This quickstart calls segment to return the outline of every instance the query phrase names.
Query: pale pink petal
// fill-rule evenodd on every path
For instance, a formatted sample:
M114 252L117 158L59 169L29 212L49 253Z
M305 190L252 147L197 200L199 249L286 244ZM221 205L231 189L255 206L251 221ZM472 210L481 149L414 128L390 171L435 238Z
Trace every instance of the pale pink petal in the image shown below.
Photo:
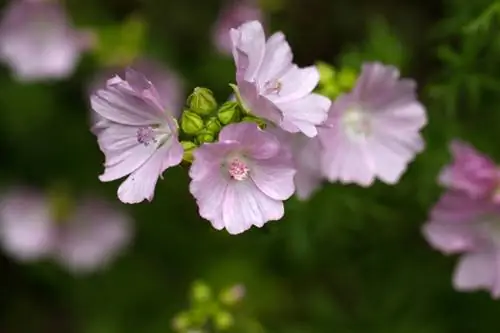
M245 81L238 81L238 87L242 98L247 107L249 107L252 114L269 120L275 123L279 123L282 121L283 117L282 113L278 107L265 97L259 95L255 84Z
M73 216L66 224L62 226L62 230L55 255L57 260L71 271L77 273L87 273L102 268L110 263L124 248L131 241L133 230L132 220L127 215L100 201L92 199L86 200L78 206Z
M25 261L32 261L46 256L50 254L54 246L56 235L56 230L49 205L46 199L41 194L25 188L18 188L9 191L3 194L0 200L0 242L5 251L14 258Z
M265 53L258 75L258 79L261 84L264 84L273 79L281 77L285 73L287 72L292 65L293 55L290 46L282 32L276 32L267 41L265 47Z
M245 153L255 159L267 159L276 155L280 149L280 143L274 135L259 128L257 124L248 122L244 122L234 126L227 126L223 128L219 135L219 141L235 141L240 143L244 147Z
M283 151L277 156L276 156L271 159L260 160L255 162L251 171L251 178L262 192L274 200L285 200L292 196L295 190L294 177L296 170L292 168L292 162L289 156Z
M318 187L319 187L323 180L323 175L321 165L321 157L323 153L319 138L316 137L312 139L300 134L293 135L293 153L295 164L297 170L294 179L297 197L302 200L307 200Z
M288 102L279 104L279 106L283 113L284 118L281 127L287 131L295 133L300 131L309 137L313 137L318 134L316 126L323 124L327 119L329 110L331 103L329 99L318 94L310 94L305 97Z
M490 251L488 252L481 252L466 254L460 260L454 274L453 280L453 284L456 289L460 291L491 290L492 295L495 299L500 297L500 254L496 251Z
M216 143L205 143L193 152L194 161L191 166L189 172L190 177L194 180L199 180L209 175L215 169L219 169L223 163L223 159L233 151L237 151L240 147L240 143L233 141L220 141Z
M182 149L179 150L177 139L172 138L164 144L140 167L129 176L121 185L118 190L118 196L121 201L125 203L138 203L144 200L152 201L154 194L154 190L159 176L170 166L179 164L182 160Z
M300 68L296 65L292 65L288 70L279 80L281 87L279 94L272 99L276 103L285 103L308 96L314 89L317 85L319 81L319 72L315 66L311 66L303 68Z
M256 21L250 21L243 24L237 29L231 29L230 33L233 46L233 55L237 68L239 69L244 65L244 73L243 78L248 81L254 80L262 62L265 51L265 44L266 42L263 28L260 22ZM244 54L248 59L242 63L238 51Z
M273 220L278 220L282 218L284 214L284 207L282 202L272 199L259 190L252 181L235 181L227 186L225 194L225 199L223 203L223 210L222 219L225 229L231 234L239 234L247 230L253 226L261 227L267 222Z

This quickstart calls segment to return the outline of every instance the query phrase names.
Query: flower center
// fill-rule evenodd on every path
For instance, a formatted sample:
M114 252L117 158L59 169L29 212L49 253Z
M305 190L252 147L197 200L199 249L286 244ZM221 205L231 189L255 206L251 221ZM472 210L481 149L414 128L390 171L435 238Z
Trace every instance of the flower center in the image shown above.
M273 80L266 81L264 85L264 93L267 94L274 94L279 95L280 92L282 88L282 83L278 80L273 79Z
M156 143L157 141L155 136L154 129L150 126L146 127L141 127L137 129L136 135L138 143L145 145L143 146L147 146L152 143Z
M228 172L231 177L236 180L241 181L247 179L250 170L246 164L245 162L238 158L235 158L229 163L228 168Z
M367 137L371 132L371 128L370 123L368 117L365 112L361 109L356 107L352 107L347 110L343 115L341 121L345 131L351 138L359 139L363 139Z

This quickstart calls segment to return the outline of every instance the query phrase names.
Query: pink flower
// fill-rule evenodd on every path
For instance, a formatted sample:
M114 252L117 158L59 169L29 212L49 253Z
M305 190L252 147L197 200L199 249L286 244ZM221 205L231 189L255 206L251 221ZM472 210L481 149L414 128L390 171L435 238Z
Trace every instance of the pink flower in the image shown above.
M60 79L72 75L81 53L90 47L92 43L92 35L88 32L75 30L70 24L63 6L57 1L31 0L12 0L10 4L5 11L0 24L0 59L12 69L17 79L24 81L33 81L45 79Z
M324 179L321 167L321 156L324 152L318 137L310 138L300 133L292 133L286 132L278 128L268 129L278 137L283 147L287 148L292 156L296 172L294 179L297 197L301 200L308 200L314 192L319 188Z
M461 291L489 290L493 298L500 298L500 207L494 205L488 200L472 198L465 192L449 190L440 200L431 212L430 221L423 226L423 233L428 242L434 247L446 254L462 253L463 254L455 271L453 279L454 288Z
M456 140L451 143L450 148L454 159L453 163L444 168L439 178L440 183L448 188L455 190L462 191L474 198L483 198L493 196L498 183L500 174L494 162L488 157L480 153L471 146L465 143ZM500 200L500 196L496 194L493 200Z
M182 161L183 151L178 139L178 130L174 119L168 110L164 110L163 102L153 84L141 74L130 69L126 71L125 80L117 76L109 80L105 89L99 90L92 95L91 100L92 109L100 115L105 121L103 130L97 131L98 143L106 158L104 173L100 177L100 181L111 181L129 175L118 189L118 198L125 203L136 203L146 200L152 201L157 180L167 168L177 165Z
M238 234L247 230L253 225L261 227L268 221L281 219L284 214L284 207L282 201L288 199L294 192L293 178L295 173L290 156L286 150L281 148L279 141L275 136L258 128L255 123L241 123L229 125L223 128L219 135L219 141L215 143L204 144L194 152L194 160L190 170L191 183L190 190L197 201L200 215L211 222L215 229L221 230L225 228L230 234Z
M379 63L371 63L364 65L355 87L351 93L341 96L334 102L329 112L329 117L324 128L320 130L320 138L325 150L322 160L323 173L331 181L339 181L343 183L356 183L363 186L368 186L373 183L376 177L389 184L397 183L410 162L418 152L423 150L424 144L419 132L426 123L426 112L424 108L417 100L415 90L415 82L407 79L399 79L399 73L397 69L391 66L385 66Z
M150 81L157 91L160 102L164 110L168 110L175 118L179 119L184 101L183 97L184 95L183 83L178 75L170 69L166 67L161 63L151 58L140 58L133 62L130 68L142 74ZM100 89L105 89L109 79L117 75L121 77L125 77L127 69L119 68L109 69L100 73L92 82L90 89L91 94ZM107 127L105 119L95 112L91 112L93 126L92 127L93 132L97 134L100 129Z
M277 124L286 131L294 133L301 132L310 137L318 135L316 126L321 124L327 119L327 115L331 102L325 97L311 92L319 82L319 73L315 66L300 68L292 62L293 55L283 33L279 32L274 34L266 41L262 25L257 20L242 24L238 29L231 29L231 37L233 44L233 54L237 69L237 80L239 91L245 105L253 114L269 120Z
M247 21L253 20L257 20L261 21L263 18L263 14L256 0L228 0L226 5L222 10L215 24L213 31L213 41L219 52L225 54L231 54L232 50L232 45L230 35L230 31L232 28L236 28Z
M105 202L92 198L85 198L63 220L57 218L57 208L50 204L49 198L38 192L24 188L18 188L4 194L0 199L0 243L7 253L18 260L29 262L46 258L52 258L71 271L77 273L89 272L106 266L130 242L132 233L132 225L129 217L109 206Z

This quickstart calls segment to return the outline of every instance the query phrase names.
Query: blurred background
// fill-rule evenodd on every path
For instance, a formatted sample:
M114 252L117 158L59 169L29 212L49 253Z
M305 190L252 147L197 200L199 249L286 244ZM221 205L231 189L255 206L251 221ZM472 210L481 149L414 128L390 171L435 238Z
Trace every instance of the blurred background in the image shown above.
M419 231L441 191L435 180L440 168L449 161L448 140L457 137L468 141L500 161L498 134L500 94L500 39L498 21L499 4L488 0L264 0L254 4L269 33L284 30L299 65L310 65L319 60L341 67L359 68L362 62L376 60L399 67L404 76L417 79L420 97L428 109L429 123L424 132L427 148L411 165L399 184L390 186L379 183L367 189L328 183L308 201L288 200L284 219L234 237L216 230L198 216L196 204L189 192L186 168L170 168L158 184L153 202L134 205L121 205L115 194L120 182L102 183L98 180L104 158L90 129L89 95L96 80L140 59L150 59L174 76L181 102L196 85L210 87L222 101L231 93L228 83L235 81L233 60L217 40L217 25L228 26L240 19L231 17L230 1L202 0L66 0L62 5L74 29L88 32L85 51L64 75L31 79L7 60L0 68L0 192L8 198L13 188L24 187L16 212L27 212L31 207L58 199L58 219L54 218L53 232L79 237L78 231L67 231L67 205L83 212L79 219L93 220L80 205L84 200L97 200L128 222L120 234L116 254L97 269L78 270L64 254L65 245L58 246L58 255L37 254L27 258L4 244L0 260L0 333L164 333L168 332L375 333L452 333L489 332L498 328L500 307L486 292L460 293L453 291L451 278L456 258L444 256L427 245ZM41 36L27 37L15 24L32 22L25 8L0 33L29 41L29 45L41 40ZM188 325L214 309L217 319L204 330L187 330ZM4 19L13 1L0 1ZM28 48L27 55L38 61L46 57ZM220 292L233 292L231 299L218 297ZM31 219L19 214L19 224ZM31 235L39 229L27 229L22 231Z

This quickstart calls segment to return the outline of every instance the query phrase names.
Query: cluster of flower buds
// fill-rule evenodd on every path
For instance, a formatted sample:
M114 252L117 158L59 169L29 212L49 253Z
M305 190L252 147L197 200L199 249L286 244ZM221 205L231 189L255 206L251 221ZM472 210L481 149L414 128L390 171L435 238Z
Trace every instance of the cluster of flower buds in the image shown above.
M236 66L236 84L230 84L235 94L227 101L219 104L210 89L198 87L189 95L184 111L169 110L155 84L142 73L129 68L124 75L112 78L92 95L91 104L99 119L98 143L105 156L105 172L99 177L104 182L128 176L118 190L118 196L124 203L136 203L153 198L157 180L167 168L179 165L183 161L189 164L190 190L199 207L199 214L219 230L225 229L231 234L239 234L254 226L261 227L269 221L282 219L284 212L283 202L296 193L299 198L307 199L324 180L370 186L376 178L391 184L398 182L407 165L424 146L419 132L426 123L426 109L417 101L415 81L400 78L396 68L378 63L365 64L358 77L352 69L336 70L325 64L301 68L293 63L293 53L283 33L277 32L267 39L259 21L249 21L230 31L233 55Z
M212 288L204 282L200 281L196 281L192 286L191 291L190 308L176 315L173 320L172 325L174 330L179 333L206 332L207 327L213 327L218 331L226 331L234 328L236 319L235 312L235 308L243 299L245 295L245 287L239 284L231 286L222 290L218 295L214 295Z

